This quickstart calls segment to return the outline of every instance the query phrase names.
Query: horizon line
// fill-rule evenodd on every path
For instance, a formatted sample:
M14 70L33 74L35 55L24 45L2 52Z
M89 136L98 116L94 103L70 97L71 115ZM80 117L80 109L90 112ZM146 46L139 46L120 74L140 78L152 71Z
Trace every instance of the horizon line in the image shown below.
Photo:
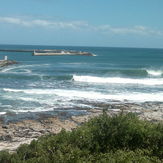
M81 47L96 48L122 48L137 49L163 49L163 46L162 48L160 47L138 47L130 46L132 47L122 46L95 46L93 45L91 46L87 45L89 46L83 45L57 45L43 44L45 45L41 44L10 44L6 43L8 44L2 44L4 43L1 44L0 42L0 47L1 45L4 46L2 45L7 46L5 45L10 46L10 45L13 46L49 46L53 47L51 46L65 47L63 46L68 47Z

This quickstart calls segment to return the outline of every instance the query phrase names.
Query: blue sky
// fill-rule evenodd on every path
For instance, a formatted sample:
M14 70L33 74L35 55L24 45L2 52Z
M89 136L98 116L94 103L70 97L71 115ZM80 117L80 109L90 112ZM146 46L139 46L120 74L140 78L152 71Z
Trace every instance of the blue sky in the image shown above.
M140 47L159 48L163 48L163 23L162 19L163 13L163 0L0 0L0 44L12 44L57 45L93 46L122 47Z

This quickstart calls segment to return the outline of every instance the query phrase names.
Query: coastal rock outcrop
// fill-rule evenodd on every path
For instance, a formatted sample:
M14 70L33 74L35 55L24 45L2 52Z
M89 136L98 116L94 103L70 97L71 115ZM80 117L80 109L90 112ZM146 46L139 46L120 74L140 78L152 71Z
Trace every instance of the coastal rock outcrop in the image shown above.
M0 67L4 67L10 65L17 64L19 63L13 60L0 60Z
M104 108L109 116L112 116L123 112L124 113L132 112L136 114L137 114L140 119L147 120L153 122L153 123L163 121L163 103L153 103L147 102L142 104L128 103L118 103L110 104L98 103L94 108L90 109L87 110L87 114L83 115L79 115L77 116L73 115L69 117L64 116L64 117L60 118L57 116L47 117L46 115L42 116L38 119L29 120L21 120L16 122L12 122L4 123L3 119L0 120L0 151L3 150L9 150L10 152L14 152L20 145L25 143L28 144L33 140L43 135L50 134L57 134L63 129L70 131L75 128L79 125L87 121L91 118L95 117L103 113L102 109Z

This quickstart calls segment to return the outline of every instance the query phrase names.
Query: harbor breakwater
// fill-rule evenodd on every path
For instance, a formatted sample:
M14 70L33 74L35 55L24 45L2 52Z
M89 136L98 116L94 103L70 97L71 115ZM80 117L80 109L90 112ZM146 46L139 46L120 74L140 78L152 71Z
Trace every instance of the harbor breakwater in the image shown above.
M70 50L56 49L0 49L0 52L30 52L35 56L48 56L63 55L78 55L83 56L81 55L86 56L93 56L95 55L89 52L83 51Z

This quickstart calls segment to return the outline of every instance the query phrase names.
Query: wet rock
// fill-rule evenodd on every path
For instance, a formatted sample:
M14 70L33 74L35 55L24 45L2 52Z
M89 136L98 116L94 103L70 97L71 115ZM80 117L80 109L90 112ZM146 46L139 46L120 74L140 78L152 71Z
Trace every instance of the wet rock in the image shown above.
M2 125L3 130L4 129L8 129L8 126L6 125Z
M12 136L7 134L8 135L4 135L0 136L0 141L12 141Z
M11 60L1 60L0 63L0 67L4 67L9 65L18 64L18 62Z

